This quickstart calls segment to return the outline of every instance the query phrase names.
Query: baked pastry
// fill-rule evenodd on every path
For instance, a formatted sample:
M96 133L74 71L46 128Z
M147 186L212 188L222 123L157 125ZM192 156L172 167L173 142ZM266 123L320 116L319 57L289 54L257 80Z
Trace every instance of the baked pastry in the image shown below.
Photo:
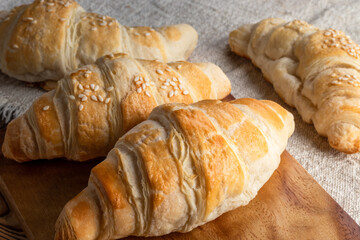
M37 159L49 159L63 157L78 161L83 161L97 157L104 156L112 149L119 137L134 126L147 118L153 108L161 104L172 102L190 103L204 99L221 99L227 96L231 90L230 82L220 68L210 63L200 63L176 62L167 64L152 60L137 60L121 54L114 54L100 58L96 63L81 68L60 81L56 90L46 93L36 100L26 113L8 124L2 149L4 156L22 162Z
M250 58L254 64L262 70L265 78L273 84L275 90L288 105L296 107L305 122L313 124L320 135L328 137L328 141L333 148L346 153L357 153L360 149L360 63L359 59L360 53L360 47L342 32L334 29L321 30L303 21L296 20L289 22L276 18L270 18L255 24L247 24L230 33L229 41L231 49L239 55Z
M39 82L47 80L59 80L66 74L84 65L94 63L96 59L107 54L123 52L135 58L153 60L157 59L166 62L186 60L195 48L197 41L197 33L190 25L182 24L156 28L144 27L128 27L120 25L114 18L86 11L76 2L72 0L36 0L31 4L19 6L12 9L0 24L0 68L3 73L20 80L28 82Z
M251 99L238 99L230 102L222 102L218 100L207 100L189 105L176 103L166 104L155 108L148 119L135 127L119 139L105 160L92 169L88 185L79 195L67 203L56 223L56 240L115 239L130 235L139 236L157 236L167 234L174 231L187 232L200 225L215 219L223 213L247 204L270 177L280 162L280 155L285 148L287 141L294 129L294 123L292 115L274 102Z

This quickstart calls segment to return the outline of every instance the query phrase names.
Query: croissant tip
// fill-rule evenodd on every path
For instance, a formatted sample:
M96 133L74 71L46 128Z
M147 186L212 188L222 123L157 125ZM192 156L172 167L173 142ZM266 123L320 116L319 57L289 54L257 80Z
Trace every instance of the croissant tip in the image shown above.
M360 128L357 127L352 124L348 123L339 122L332 125L328 130L328 140L331 147L337 150L348 154L352 154L356 153L360 151Z
M63 210L60 215L56 222L55 229L55 235L54 240L77 240L77 238L75 234L71 224L64 210Z

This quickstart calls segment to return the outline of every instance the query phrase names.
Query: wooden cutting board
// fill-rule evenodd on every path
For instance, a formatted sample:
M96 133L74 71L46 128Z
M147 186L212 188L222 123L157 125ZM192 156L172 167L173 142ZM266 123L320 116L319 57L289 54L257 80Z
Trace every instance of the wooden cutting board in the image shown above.
M155 239L161 240L168 239L205 239L209 240L222 239L339 239L360 239L360 228L355 222L325 191L286 150L282 155L282 159L279 167L253 200L246 206L238 208L223 215L211 222L197 228L187 234L175 233L162 237L145 239ZM16 214L24 231L29 239L44 240L53 239L55 222L65 203L86 187L91 168L103 159L98 159L83 163L70 162L62 160L36 161L24 164L19 164L0 155L0 190L3 194L10 207ZM0 144L2 145L5 129L0 129ZM128 238L137 240L143 238Z

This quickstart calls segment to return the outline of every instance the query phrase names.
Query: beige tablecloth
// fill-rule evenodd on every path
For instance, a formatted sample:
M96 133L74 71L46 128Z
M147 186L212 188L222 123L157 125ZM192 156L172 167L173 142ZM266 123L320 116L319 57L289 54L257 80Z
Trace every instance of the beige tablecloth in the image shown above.
M196 28L199 34L199 44L190 59L192 61L206 61L213 62L221 67L230 79L233 87L232 94L236 97L249 97L276 101L294 114L296 123L296 131L289 141L287 149L324 188L355 220L359 225L360 221L360 154L348 155L336 151L329 147L326 139L318 135L312 125L305 124L295 110L287 106L274 92L272 86L263 79L261 72L248 61L231 53L228 46L228 33L242 24L255 22L268 17L280 17L290 20L295 18L305 20L322 28L333 27L344 31L353 38L356 42L360 43L360 5L358 1L330 0L307 1L289 0L266 1L262 0L236 1L201 0L183 0L179 1L161 0L123 0L119 1L101 0L80 0L80 4L87 10L94 11L117 18L123 25L142 25L159 26L167 24L184 23L190 24ZM3 119L8 120L18 115L27 109L33 100L44 92L43 91L0 74L0 113ZM8 10L12 7L21 3L28 3L32 0L0 0L0 9Z

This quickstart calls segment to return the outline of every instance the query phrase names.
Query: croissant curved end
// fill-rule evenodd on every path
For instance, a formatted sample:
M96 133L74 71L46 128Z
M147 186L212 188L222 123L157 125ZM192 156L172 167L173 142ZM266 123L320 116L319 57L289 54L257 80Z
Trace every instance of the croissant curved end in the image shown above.
M100 219L99 212L98 206L95 200L91 195L93 194L88 187L80 193L72 200L67 203L56 222L55 228L56 228L55 240L83 240L98 239L99 230L100 224L98 219Z
M360 151L360 128L359 128L352 124L350 123L338 122L336 123L331 125L327 132L328 132L328 140L331 147L348 154L356 153Z
M24 121L24 115L23 115L19 117L10 122L7 127L4 140L2 147L2 151L3 155L7 158L16 160L18 162L24 162L32 160L26 155L26 154L21 146L21 133L25 123L27 127L26 121Z

